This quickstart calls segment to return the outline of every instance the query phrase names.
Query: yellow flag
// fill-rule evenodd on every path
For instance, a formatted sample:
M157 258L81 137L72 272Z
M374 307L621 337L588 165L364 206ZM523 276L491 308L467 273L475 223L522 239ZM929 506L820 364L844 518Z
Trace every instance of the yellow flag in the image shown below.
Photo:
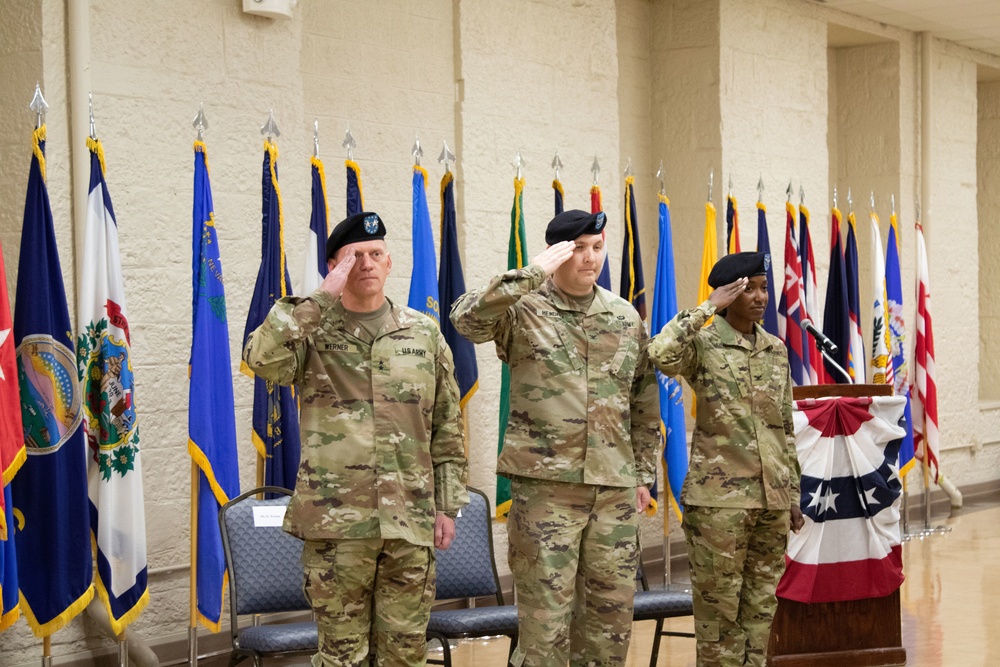
M706 218L704 234L704 241L701 270L699 284L698 301L699 305L707 299L713 290L708 284L708 277L718 258L718 248L716 226L716 210L712 202L706 202Z

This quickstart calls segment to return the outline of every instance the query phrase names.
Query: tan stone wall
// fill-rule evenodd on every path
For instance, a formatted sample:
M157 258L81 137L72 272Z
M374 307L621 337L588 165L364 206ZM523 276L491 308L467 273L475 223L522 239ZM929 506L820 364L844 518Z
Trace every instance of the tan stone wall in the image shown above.
M978 84L977 166L977 208L979 223L979 333L981 344L979 383L979 401L1000 402L1000 342L1000 264L997 260L1000 256L1000 140L1000 81Z
M299 281L309 209L308 159L312 151L312 122L318 118L333 221L344 211L343 132L349 124L357 139L366 203L389 219L394 269L386 290L392 299L406 301L410 271L410 147L419 132L431 178L429 201L433 220L439 216L437 153L444 138L457 152L458 207L467 283L476 287L505 269L514 169L509 165L519 147L527 161L524 201L529 258L543 248L543 228L552 215L551 156L560 151L567 207L588 208L593 156L600 160L615 289L619 279L622 237L622 171L632 157L650 307L657 249L655 168L663 159L672 212L680 307L695 306L708 171L714 167L721 247L726 183L731 172L742 215L744 248L755 247L756 177L764 174L772 247L780 270L784 235L784 187L805 185L822 293L826 288L829 198L835 183L846 211L846 186L853 185L862 248L861 267L868 272L867 192L874 188L886 238L889 192L895 192L903 231L903 293L913 295L913 202L920 178L919 39L916 35L798 0L622 0L381 3L301 2L290 21L274 21L245 15L231 0L148 3L90 0L90 73L98 132L106 146L109 186L118 216L132 327L144 450L151 603L134 628L150 641L182 640L187 622L189 462L185 451L190 292L191 120L202 100L212 126L206 135L227 286L243 488L252 487L254 454L249 442L250 382L235 372L244 321L259 261L261 126L271 108L282 130L280 168L289 270ZM959 485L998 478L1000 409L976 401L996 372L993 338L976 339L995 312L983 304L995 293L989 261L997 247L985 162L997 104L994 89L976 83L976 62L997 65L997 59L935 41L931 133L931 201L925 203L934 298L944 471ZM0 210L0 235L13 295L32 118L24 108L38 79L49 101L49 184L68 293L75 290L70 168L69 122L65 4L31 1L0 4L0 83L8 93L0 102L0 190L13 205ZM494 495L499 365L491 346L478 347L481 389L469 406L472 484ZM109 647L91 621L80 618L53 639L57 657ZM22 622L3 635L0 664L34 664L39 645ZM881 45L828 50L825 26L832 21L879 36ZM643 522L646 547L657 544L660 516ZM506 533L496 527L499 568L506 572ZM870 286L862 279L862 304L870 304Z

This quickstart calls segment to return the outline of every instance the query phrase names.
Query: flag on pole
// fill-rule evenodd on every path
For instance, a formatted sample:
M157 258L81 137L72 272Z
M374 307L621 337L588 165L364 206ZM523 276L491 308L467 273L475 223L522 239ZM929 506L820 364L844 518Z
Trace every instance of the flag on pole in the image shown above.
M44 125L33 134L33 154L28 181L21 242L13 327L27 460L12 481L12 497L17 516L16 541L21 611L36 636L45 637L61 629L86 607L94 595L92 573L93 567L87 487L87 444L81 424L81 394L76 365L76 357L45 177Z
M2 249L0 245L0 480L0 491L9 484L26 459L26 451L21 416L21 407L14 340L11 336L13 327L10 311ZM13 532L13 525L7 522L5 514L8 504L0 492L0 540L7 540ZM0 567L0 585L2 585L2 567Z
M611 283L609 259L607 251L607 224L602 230L602 238L605 242L605 254L603 266L597 280L597 285L609 291L611 290ZM591 188L590 192L591 198L591 213L597 213L603 211L602 194L599 186L595 183Z
M0 631L10 627L19 617L17 569L15 539L16 530L9 484L26 459L14 340L11 335L13 326L10 311L2 248L0 246L0 474L0 551Z
M639 233L634 195L634 176L628 176L625 180L625 236L623 246L623 263L620 284L620 296L631 303L637 310L644 323L646 319L646 302Z
M757 251L765 254L766 277L768 288L768 303L766 307L762 325L766 332L778 337L778 330L777 301L775 295L775 283L773 277L773 265L770 247L768 230L766 218L766 206L758 200L757 205L758 212L757 221Z
M364 211L362 185L359 165L351 159L345 160L347 178L346 193L346 217L348 217Z
M687 473L688 460L682 386L675 378L666 376L657 370L656 375L659 392L660 428L662 449L665 469L666 497L679 520L684 509L680 502L681 489ZM657 334L678 312L675 270L669 200L662 193L659 197L659 238L651 320L651 330ZM668 515L664 512L664 530L667 531Z
M917 233L917 321L914 357L915 374L913 386L915 390L912 408L915 454L929 473L929 479L939 483L939 440L934 341L931 311L931 293L929 279L929 266L922 226L919 222L915 224Z
M508 255L508 270L525 267L527 261L526 236L523 208L523 198L524 178L514 177L514 197L511 215ZM510 410L510 370L508 364L502 363L502 370L500 396L498 456L503 447ZM497 520L506 521L511 504L510 482L508 478L498 475L495 507Z
M6 540L0 540L0 632L12 626L20 616L19 598L15 536L16 529L13 511L13 502L11 494L11 485L7 484L0 491L4 501L3 513L8 527L8 536ZM17 412L20 413L19 405Z
M129 328L119 248L117 223L106 181L106 161L100 140L88 138L91 172L78 307L77 365L82 386L83 428L91 452L88 475L91 527L96 547L97 570L96 589L108 612L114 633L119 634L138 617L149 601L142 475L142 462Z
M735 197L730 193L727 197L726 222L726 253L731 254L741 252L739 233L739 220L737 204Z
M456 331L450 319L450 312L454 301L466 291L463 268L458 246L457 231L457 220L454 190L454 177L452 171L446 171L441 182L441 261L438 278L438 287L442 312L440 321L442 333L452 351L455 365L455 374L460 392L460 406L464 409L469 400L478 388L478 370L474 344Z
M795 235L794 220L794 208L790 203L786 203L786 231L784 259L785 263L783 288L778 310L778 325L779 337L784 341L788 351L788 359L792 380L797 386L809 385L809 376L804 353L805 338L807 335L801 325L802 311L802 275Z
M254 377L253 430L252 439L265 465L263 484L294 489L300 456L300 440L297 404L293 388ZM244 348L251 333L262 324L276 300L290 294L288 273L285 260L282 207L277 168L278 149L274 143L267 139L264 146L262 193L262 258L248 315L243 340ZM240 368L246 375L253 377L252 369L244 361Z
M558 179L554 179L552 183L554 198L554 216L564 212L564 189L562 184Z
M811 320L816 329L822 330L822 323L820 319L820 310L818 306L818 291L816 271L816 264L814 256L810 230L810 215L808 209L801 203L799 209L799 241L800 263L803 281L803 293L802 297L804 316ZM820 351L816 348L812 338L807 331L803 331L804 337L804 361L807 368L811 384L819 384L825 381L825 370L823 361Z
M318 289L327 274L326 241L329 235L329 209L327 200L324 165L321 160L314 156L311 160L311 193L312 209L306 247L306 259L304 267L304 276L301 293L307 295Z
M701 269L698 287L698 303L700 304L707 300L713 290L708 283L708 277L718 257L716 222L716 210L712 202L708 201L705 205L706 217L704 231L704 237ZM710 318L706 324L711 322Z
M856 383L866 383L866 362L867 356L863 340L861 325L859 288L859 266L856 221L853 211L848 214L848 227L845 251L845 267L849 313L851 324L848 372Z
M839 348L835 354L828 354L846 371L849 367L849 357L851 324L848 297L845 262L841 240L842 213L834 207L831 211L831 252L824 311L823 332ZM847 383L847 379L824 359L827 383Z
M426 192L428 174L420 165L414 165L412 181L412 237L413 265L407 306L426 315L440 324L440 312L434 244Z
M198 491L197 522L196 584L198 621L215 633L221 629L223 598L227 580L218 516L221 506L239 494L240 490L230 348L223 273L214 213L206 145L198 140L194 145L193 219L193 274L192 343L189 365L188 452L200 470Z
M890 228L886 260L886 293L893 373L894 395L905 397L904 421L901 425L906 432L900 445L899 458L899 474L902 479L914 467L914 446L910 391L905 346L905 328L900 260L900 239L896 215L894 211L890 218Z
M870 215L873 292L873 323L871 367L872 371L872 382L876 384L894 384L889 324L889 311L887 306L886 285L886 273L878 217L874 210Z

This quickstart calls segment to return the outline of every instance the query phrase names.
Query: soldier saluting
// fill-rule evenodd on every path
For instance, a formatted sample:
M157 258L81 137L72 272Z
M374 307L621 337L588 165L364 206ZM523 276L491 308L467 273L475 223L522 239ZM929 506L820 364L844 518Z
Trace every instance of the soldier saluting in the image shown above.
M392 264L384 239L386 228L376 213L359 213L337 224L326 245L330 272L320 287L307 297L285 297L276 302L264 323L250 336L243 357L259 377L284 384L297 384L301 393L301 461L294 494L285 517L284 530L305 540L302 559L306 575L305 592L316 614L319 628L319 651L313 665L359 665L370 655L369 636L374 637L379 664L425 665L426 629L434 596L434 548L447 549L455 535L454 516L469 501L466 487L468 467L462 438L458 392L451 353L436 323L417 311L394 304L385 297L384 284Z
M639 315L630 303L595 285L603 260L605 214L571 210L555 216L546 229L547 248L526 267L495 276L486 287L466 293L453 304L451 318L457 330L475 343L494 341L498 357L509 364L511 372L510 417L496 471L511 478L512 504L508 519L509 561L518 595L519 639L512 660L515 667L541 665L624 665L630 640L637 555L637 515L650 504L648 486L654 482L658 430L657 389L646 351L648 338Z
M785 345L759 325L768 301L766 266L768 254L742 251L719 259L707 279L714 292L699 307L679 312L650 343L649 354L654 365L666 375L683 375L698 397L689 469L680 497L685 509L682 525L687 544L692 580L698 667L748 665L763 667L770 629L777 602L774 592L785 567L784 556L789 528L798 531L804 523L799 505L800 471L795 448L790 375ZM705 323L715 314L715 320L705 328Z

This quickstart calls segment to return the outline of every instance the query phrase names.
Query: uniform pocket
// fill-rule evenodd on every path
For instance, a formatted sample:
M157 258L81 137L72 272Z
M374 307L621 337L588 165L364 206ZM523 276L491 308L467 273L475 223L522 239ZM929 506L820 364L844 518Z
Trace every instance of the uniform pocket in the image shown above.
M566 340L556 325L546 325L541 327L525 329L521 343L523 347L515 357L532 361L543 375L550 377L562 374L582 367L582 363L574 350L569 349L566 345Z

